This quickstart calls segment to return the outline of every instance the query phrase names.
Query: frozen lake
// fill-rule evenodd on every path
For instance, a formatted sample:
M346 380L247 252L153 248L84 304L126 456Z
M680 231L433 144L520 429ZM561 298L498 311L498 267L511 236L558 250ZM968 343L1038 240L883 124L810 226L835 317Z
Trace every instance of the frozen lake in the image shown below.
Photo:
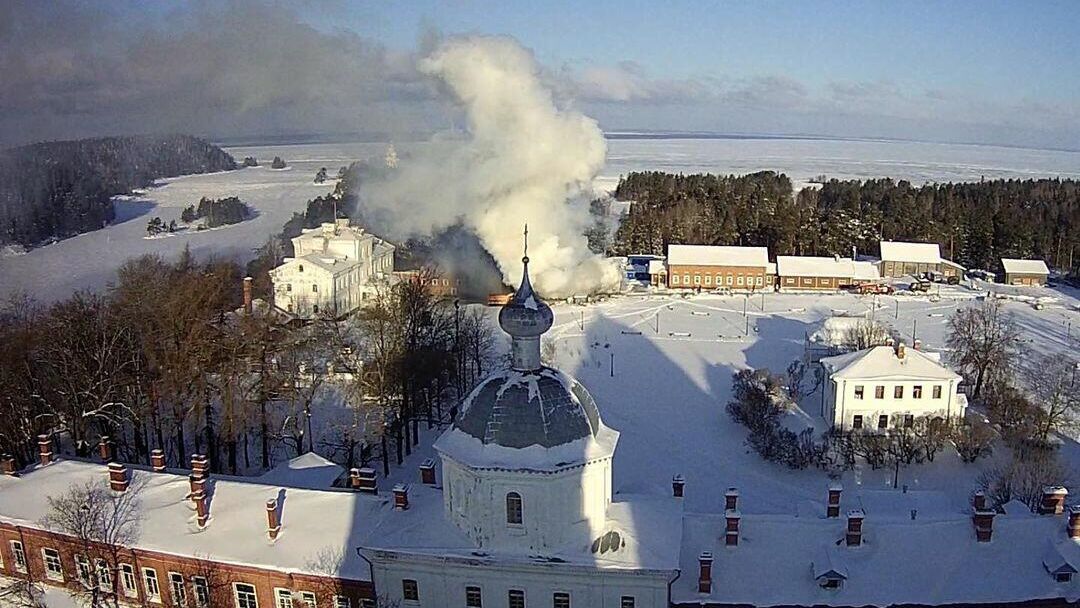
M362 159L382 160L386 147L383 143L337 143L236 147L225 148L235 157L256 156L263 166L230 172L172 178L139 196L117 201L117 222L105 228L33 250L25 255L0 257L0 299L23 291L44 302L60 299L79 289L101 289L113 278L116 269L129 257L151 253L173 258L187 245L200 257L214 255L244 261L295 212L303 210L307 200L331 190L332 184L316 185L311 181L319 168L326 167L332 176L340 166ZM736 139L609 139L607 164L595 184L600 189L613 189L620 175L635 170L660 170L678 172L746 173L762 170L785 172L797 186L820 174L838 178L892 177L917 183L1007 178L1064 177L1080 178L1080 153L985 146L902 142L742 138ZM182 208L204 196L215 197L237 195L254 209L258 215L248 222L212 231L178 234L167 238L145 239L145 226L149 218L178 219ZM277 172L266 168L275 154L289 162L289 168ZM427 144L396 143L399 154L404 160L413 147Z

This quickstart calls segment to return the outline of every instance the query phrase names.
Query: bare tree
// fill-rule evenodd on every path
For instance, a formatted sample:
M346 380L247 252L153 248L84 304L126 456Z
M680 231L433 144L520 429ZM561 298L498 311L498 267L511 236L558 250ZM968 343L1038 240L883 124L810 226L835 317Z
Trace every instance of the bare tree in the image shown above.
M1037 358L1024 370L1025 382L1035 404L1041 407L1043 414L1037 425L1035 438L1044 443L1048 442L1052 433L1059 432L1068 432L1080 427L1080 361L1068 355L1052 354Z
M923 452L923 458L928 462L933 462L937 452L944 446L949 437L949 424L943 420L930 416L921 416L914 419L911 430Z
M973 420L960 424L954 425L949 432L949 437L964 463L971 463L984 456L988 456L992 451L993 442L996 438L996 434L990 424L977 420Z
M851 351L856 351L887 344L889 337L889 328L882 323L869 318L862 318L854 325L847 328L843 335L842 343L845 348Z
M802 396L802 386L806 374L807 368L806 364L801 359L795 359L787 366L787 388L790 399L797 404Z
M1014 499L1023 502L1034 512L1040 504L1044 487L1049 486L1063 485L1069 481L1069 469L1060 460L1056 451L1051 449L1038 449L1022 457L1015 455L1009 463L989 469L979 476L979 486L998 507Z
M1007 377L1020 349L1021 339L1019 330L1006 316L999 301L992 298L987 298L979 305L959 310L950 318L947 339L947 345L951 351L951 361L974 385L972 396L978 399L985 384L1001 377Z
M116 492L110 489L108 482L103 479L72 487L61 495L48 497L49 511L42 519L42 526L71 538L80 551L76 556L78 586L74 593L86 607L97 608L106 606L119 607L119 564L121 556L138 538L140 522L139 493L144 485L138 480L133 480L126 491Z

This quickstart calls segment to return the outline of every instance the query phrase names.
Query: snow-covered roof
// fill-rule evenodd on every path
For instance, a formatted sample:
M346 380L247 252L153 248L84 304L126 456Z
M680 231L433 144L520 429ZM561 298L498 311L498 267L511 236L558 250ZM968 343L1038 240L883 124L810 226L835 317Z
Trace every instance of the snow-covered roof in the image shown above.
M871 348L836 356L824 358L820 361L832 378L847 379L901 378L943 380L960 379L959 375L942 365L932 357L911 347L904 347L905 356L901 359L897 354L898 349L891 346L877 346Z
M1002 258L1001 263L1006 273L1015 274L1034 274L1049 275L1049 270L1045 262L1040 259L1016 259Z
M848 332L853 330L861 324L868 321L863 317L851 317L835 316L824 319L811 331L807 332L807 341L814 344L820 344L830 346L844 346Z
M880 279L881 278L879 266L872 262L868 261L853 261L853 274L852 278L856 280L864 280L868 281Z
M833 543L819 548L812 561L813 575L815 579L828 578L834 578L845 579L849 576L845 558Z
M325 271L333 275L341 274L348 271L359 264L360 260L348 259L324 253L310 253L294 258L285 258L282 264L271 270L272 275L278 273L284 268L299 265L307 265L316 269Z
M668 245L668 265L740 266L765 268L768 264L768 249L763 247L691 245L673 245Z
M765 606L791 605L872 606L1007 603L1053 598L1080 599L1080 586L1057 584L1043 566L1043 549L1050 538L1068 548L1080 551L1079 544L1066 540L1065 517L994 518L992 542L977 543L970 513L956 512L935 520L881 517L868 513L863 524L863 544L857 548L844 545L845 518L799 517L788 515L743 515L740 524L740 541L737 547L724 547L725 517L717 515L687 514L683 521L682 576L673 586L672 597L675 604L697 605L701 603ZM711 551L714 557L712 593L700 595L697 584L698 557L702 551ZM845 570L846 578L842 589L822 589L815 577L830 570ZM828 557L827 546L834 554Z
M880 251L882 261L894 261L918 263L936 264L941 263L940 246L936 243L897 242L889 241L880 241Z
M806 277L855 277L854 261L850 258L806 256L777 256L777 271L779 276Z
M1048 573L1055 574L1063 573L1074 574L1080 572L1080 542L1064 539L1055 539L1047 541L1046 549L1043 555L1042 562Z
M662 259L657 260L649 260L647 270L650 275L658 274L662 274L666 272L666 262Z
M329 489L337 479L343 475L345 468L313 452L308 452L290 460L281 463L263 474L258 478L261 483L282 485L292 487L314 489Z

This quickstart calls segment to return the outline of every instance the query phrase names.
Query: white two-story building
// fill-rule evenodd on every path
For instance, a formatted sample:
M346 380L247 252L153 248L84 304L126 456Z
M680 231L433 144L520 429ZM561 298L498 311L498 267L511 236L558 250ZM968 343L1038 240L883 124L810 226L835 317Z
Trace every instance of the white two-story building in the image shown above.
M967 397L957 391L962 377L941 364L934 355L908 348L901 342L895 346L878 346L863 350L820 359L828 377L823 390L821 415L838 430L847 431L863 429L882 430L911 426L918 417L929 416L947 421L962 420L966 413Z
M357 226L350 226L349 219L339 219L332 223L324 223L318 228L304 230L300 236L292 238L294 257L285 259L282 264L270 271L273 286L275 306L297 318L308 319L328 314L337 318L358 308L375 290L378 282L390 280L393 269L394 246Z

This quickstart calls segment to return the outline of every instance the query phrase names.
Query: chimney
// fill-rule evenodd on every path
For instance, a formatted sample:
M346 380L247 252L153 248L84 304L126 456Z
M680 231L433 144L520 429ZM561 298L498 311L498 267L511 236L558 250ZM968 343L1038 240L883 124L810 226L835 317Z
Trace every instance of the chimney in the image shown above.
M699 556L699 572L698 589L699 593L710 593L712 586L711 574L713 559L712 553L708 551L703 551Z
M196 477L200 480L204 480L208 478L209 474L209 463L208 459L205 455L193 454L190 459L191 465L191 472L192 476Z
M973 495L972 504L974 512L985 511L986 509L986 496L985 492L980 490Z
M673 497L680 498L684 497L685 480L682 474L675 474L672 479L672 487Z
M127 490L129 485L128 472L127 468L124 464L116 462L110 462L107 467L109 476L110 489L116 492L123 492Z
M850 547L861 546L862 542L862 527L865 514L861 509L852 509L847 514L846 545Z
M897 342L896 349L896 355L899 360L904 360L906 355L904 342Z
M1045 486L1043 489L1042 499L1038 510L1039 514L1045 514L1056 515L1064 512L1064 505L1068 492L1066 488L1061 486Z
M991 542L993 527L993 522L996 512L992 510L979 510L974 513L973 520L977 542Z
M1080 541L1080 504L1070 506L1067 528L1068 537L1075 541Z
M200 528L205 528L209 518L208 505L205 492L201 488L198 492L193 494L192 498L195 504L197 515L197 523Z
M921 339L916 338L913 342L913 348L918 351L922 349L922 344L923 344Z
M16 473L16 462L14 456L8 453L4 453L0 458L0 473L7 476L14 476Z
M99 457L102 461L107 463L113 461L112 448L109 436L101 436L99 440L98 449Z
M396 510L406 510L409 508L408 499L409 484L398 483L392 488L394 508Z
M737 504L739 496L739 492L737 488L733 487L729 487L725 493L725 510L729 511L737 509Z
M840 482L832 482L828 488L827 509L826 518L838 518L840 514L840 505L843 486Z
M243 277L243 305L245 314L250 316L252 314L253 310L252 302L253 278L249 276Z
M352 477L353 488L364 493L377 494L377 479L375 470L367 467L356 469L356 476Z
M39 459L41 466L46 466L53 461L53 454L52 441L49 435L44 434L38 435Z
M192 473L189 477L189 496L193 501L197 500L197 496L205 494L205 480Z
M426 458L419 467L421 480L422 484L430 486L436 486L435 461L431 458Z
M726 521L725 542L725 546L737 546L739 539L739 526L741 515L736 509L728 509L725 514Z
M155 449L151 451L151 464L153 472L164 472L166 469L166 461L164 451L161 449Z
M278 500L274 498L266 500L267 532L270 540L276 540L281 528L278 510Z

